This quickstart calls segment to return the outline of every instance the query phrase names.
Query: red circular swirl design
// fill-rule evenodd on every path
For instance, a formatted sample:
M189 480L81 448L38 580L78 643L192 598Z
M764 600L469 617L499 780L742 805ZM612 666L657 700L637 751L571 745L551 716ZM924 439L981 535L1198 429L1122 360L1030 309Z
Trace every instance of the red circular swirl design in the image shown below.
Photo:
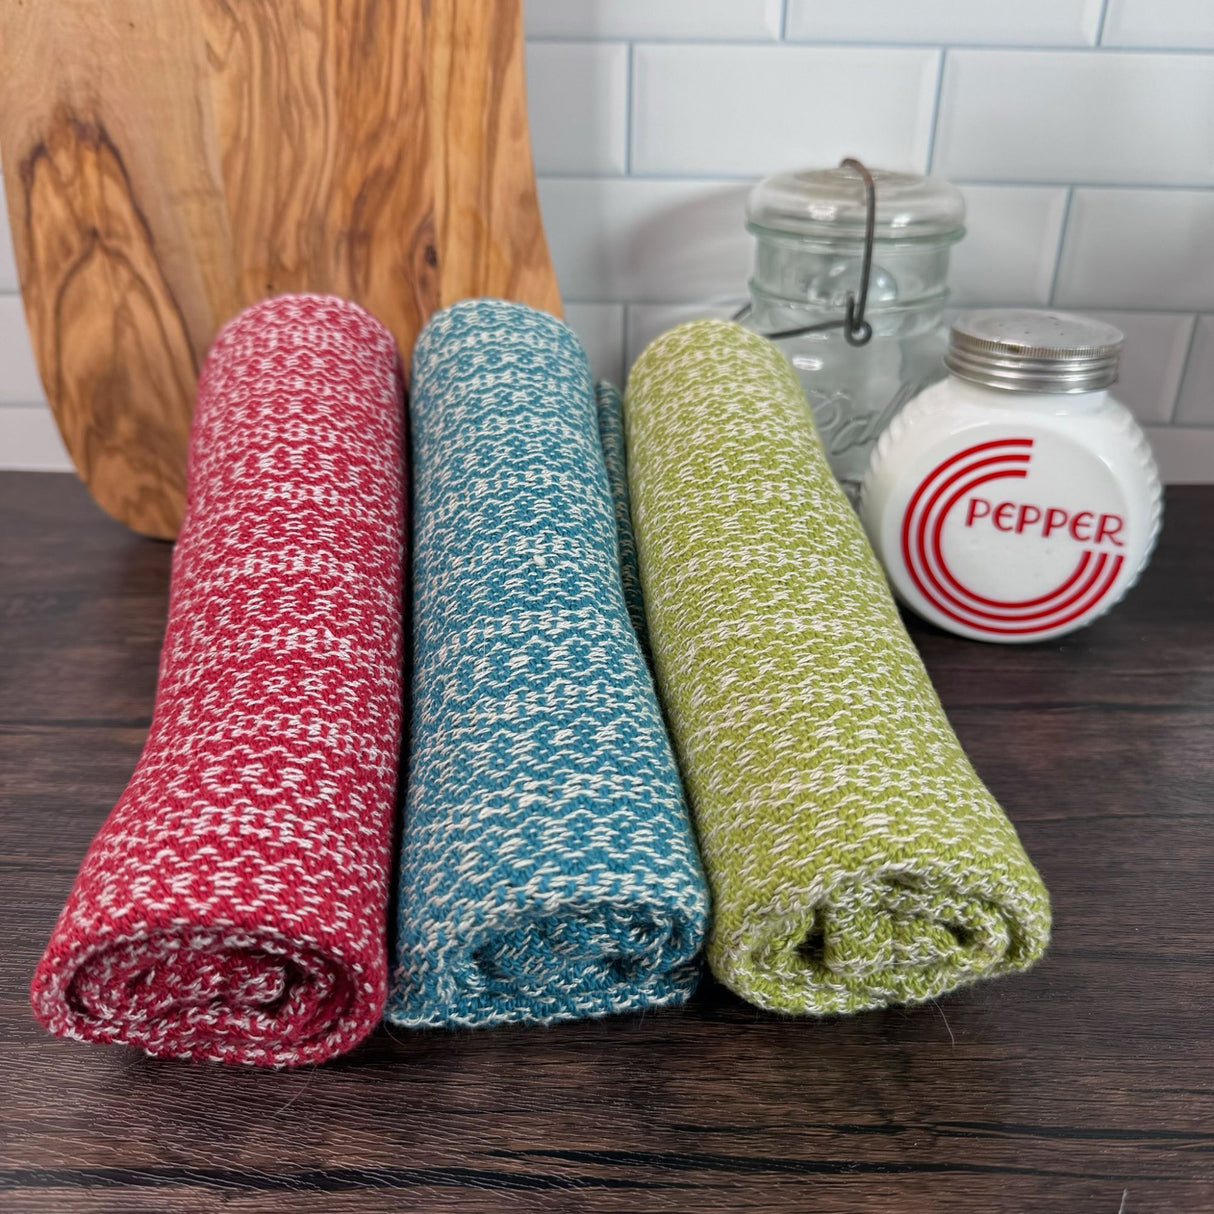
M948 564L941 549L944 524L959 501L974 488L992 481L1027 478L1034 440L1030 438L1006 438L973 445L944 460L926 476L914 492L903 517L901 547L903 562L913 583L926 600L946 618L972 629L994 635L1026 637L1056 629L1091 611L1110 592L1123 566L1124 556L1084 548L1074 569L1054 589L1027 599L999 599L981 595L964 584Z

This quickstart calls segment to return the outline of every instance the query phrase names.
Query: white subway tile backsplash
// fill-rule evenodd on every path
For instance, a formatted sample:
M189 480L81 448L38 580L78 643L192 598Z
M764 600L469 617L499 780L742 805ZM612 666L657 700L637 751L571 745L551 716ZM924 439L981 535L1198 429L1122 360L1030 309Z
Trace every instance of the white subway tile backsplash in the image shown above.
M1101 41L1103 46L1139 46L1179 48L1183 49L1214 48L1214 4L1209 0L1110 0Z
M11 294L0 296L0 403L33 403L42 401L44 396L26 326L20 296Z
M788 0L787 37L795 40L865 42L1014 44L1027 45L1091 45L1097 38L1102 0L976 0Z
M781 31L782 0L526 0L524 6L525 28L528 37L653 39L670 38L734 41L779 39Z
M1167 484L1204 483L1214 482L1214 428L1191 428L1174 425L1146 427L1146 434L1154 453L1162 480Z
M44 471L71 471L72 465L61 440L49 409L44 405L0 405L0 469L11 468Z
M829 165L850 154L880 167L923 170L927 162L940 52L921 48L790 47L675 45L641 45L635 48L632 113L632 171L639 174L756 176L810 164Z
M528 110L536 172L555 174L622 174L627 171L628 46L624 43L540 42L528 44L526 54Z
M1174 420L1179 424L1214 426L1214 317L1204 316L1198 318L1186 371Z
M1043 305L1048 303L1061 235L1067 191L1060 188L993 186L962 186L967 205L966 236L953 250L949 274L953 302L960 305Z
M1066 307L1185 310L1214 309L1214 191L1078 189L1072 199L1054 301Z
M645 344L664 329L694 316L731 316L745 297L754 244L744 228L744 198L754 180L772 171L857 155L885 167L934 170L959 182L968 202L968 235L953 251L951 282L955 307L1056 305L1106 317L1128 333L1118 394L1148 426L1166 478L1214 481L1214 0L942 0L525 0L529 110L543 212L568 318L586 345L594 375L619 381ZM34 367L17 292L17 276L6 224L0 221L0 466L69 468Z
M653 302L734 297L744 291L752 256L752 239L743 227L747 184L733 182L661 181L628 179L552 178L539 181L539 192L549 246L563 297L586 301Z
M620 386L624 372L623 359L624 337L624 306L617 304L587 304L566 302L564 306L565 320L578 334L587 350L592 375L595 380L606 379Z
M0 293L18 290L18 278L11 239L4 193L3 174L0 172Z
M739 298L713 304L697 303L669 305L630 305L627 310L625 360L628 371L650 341L674 326L691 320L704 318L727 319L733 316L745 301Z
M1093 316L1113 324L1125 334L1119 379L1111 391L1142 423L1166 423L1171 420L1183 375L1195 318L1189 314L1116 312L1088 312Z
M1090 183L1195 185L1214 184L1214 57L1202 55L1084 52L958 50L947 53L932 170L946 176L975 179Z

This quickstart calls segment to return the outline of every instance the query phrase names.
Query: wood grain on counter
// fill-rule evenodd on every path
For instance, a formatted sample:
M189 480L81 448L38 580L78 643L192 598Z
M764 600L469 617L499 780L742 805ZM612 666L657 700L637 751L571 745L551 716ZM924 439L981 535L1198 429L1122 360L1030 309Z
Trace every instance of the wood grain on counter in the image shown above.
M1046 960L1031 973L963 990L931 1004L816 1022L768 1016L708 983L688 1008L553 1028L379 1033L346 1059L302 1073L268 1073L168 1062L46 1037L27 1010L27 983L88 843L131 774L149 722L168 585L169 545L135 537L99 513L78 484L60 475L4 473L0 475L0 917L0 1210L17 1212L204 1211L684 1211L1071 1212L1110 1214L1214 1210L1214 901L1214 568L1206 532L1214 517L1214 487L1170 489L1161 548L1139 587L1102 622L1055 643L1013 648L982 645L911 625L946 707L977 768L1006 806L1053 894L1056 937Z

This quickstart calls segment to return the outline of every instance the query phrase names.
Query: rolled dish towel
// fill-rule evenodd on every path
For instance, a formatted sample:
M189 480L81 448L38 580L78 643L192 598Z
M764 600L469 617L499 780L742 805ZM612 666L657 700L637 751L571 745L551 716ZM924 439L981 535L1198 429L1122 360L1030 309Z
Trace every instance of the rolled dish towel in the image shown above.
M552 317L522 305L486 300L458 303L432 317L414 348L410 402L415 475L414 658L411 749L402 851L397 968L385 1018L402 1025L482 1025L580 1018L681 1001L695 986L706 915L706 891L678 776L650 677L626 608L619 564L617 528L586 357L573 331Z
M626 397L629 478L648 621L658 680L685 778L715 907L708 959L718 979L758 1006L793 1013L836 1013L928 999L966 982L1028 967L1046 948L1050 919L1047 894L1007 818L975 773L952 731L853 512L831 475L793 368L772 344L730 323L703 320L678 327L650 344L631 372Z
M648 636L627 479L625 437L620 393L610 382L597 383L595 390L599 432L615 516L621 581L626 607L643 652L649 661Z
M327 297L285 296L257 304L219 334L201 374L190 445L188 508L174 555L169 614L152 727L134 776L91 846L32 983L36 1017L55 1034L89 1041L129 1043L155 1055L276 1066L322 1061L355 1045L378 1022L387 990L386 917L401 708L403 489L403 405L396 351L390 333L354 304Z

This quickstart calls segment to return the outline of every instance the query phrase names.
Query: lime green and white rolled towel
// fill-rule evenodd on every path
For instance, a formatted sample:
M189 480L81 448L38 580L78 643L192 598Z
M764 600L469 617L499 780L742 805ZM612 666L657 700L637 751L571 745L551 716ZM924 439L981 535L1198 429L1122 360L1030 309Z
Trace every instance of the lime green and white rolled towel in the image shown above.
M832 476L793 368L771 343L728 322L696 320L651 342L630 373L625 405L630 491L650 638L660 688L685 777L714 901L708 960L718 980L758 1006L793 1013L836 1013L925 1000L977 979L1025 969L1042 956L1050 933L1049 897L1007 817L974 771L951 728L855 515Z

